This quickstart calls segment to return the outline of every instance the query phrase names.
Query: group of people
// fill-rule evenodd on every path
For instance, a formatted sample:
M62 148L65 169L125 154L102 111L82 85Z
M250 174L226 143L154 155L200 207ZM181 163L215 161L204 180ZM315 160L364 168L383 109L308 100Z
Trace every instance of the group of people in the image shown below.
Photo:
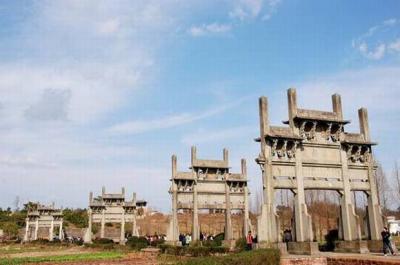
M147 239L149 245L153 245L152 243L163 241L167 240L166 239L166 235L159 235L156 234L152 235L146 235L146 239Z
M192 236L189 234L183 235L185 234L180 234L179 237L179 243L180 241L182 246L190 245L190 244L192 240Z
M184 246L188 245L192 242L192 238L191 234L180 234L179 237L179 242L181 242L181 245ZM200 241L213 241L215 237L215 235L205 233L201 232L200 233Z

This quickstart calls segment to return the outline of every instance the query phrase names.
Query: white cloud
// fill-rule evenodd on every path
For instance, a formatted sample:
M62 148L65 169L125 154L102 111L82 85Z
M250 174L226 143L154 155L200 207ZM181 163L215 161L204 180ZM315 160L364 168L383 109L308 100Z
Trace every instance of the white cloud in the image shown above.
M232 10L228 13L231 18L242 20L241 21L258 18L260 15L262 18L262 20L266 20L270 19L272 15L276 12L277 8L281 2L281 0L238 0L234 1Z
M385 54L386 49L386 45L384 44L380 44L373 49L374 50L369 50L368 45L364 42L359 45L359 50L363 56L369 59L375 60L379 60L383 58Z
M387 52L389 51L392 53L398 51L398 44L396 40L392 40L394 35L398 35L399 31L398 27L396 27L399 23L399 19L392 18L384 21L378 25L376 25L368 29L368 31L352 41L352 46L364 57L370 60L379 60L383 59L386 55L391 54Z
M139 120L124 122L110 127L107 131L113 134L135 134L162 129L171 128L187 124L223 113L227 110L239 105L250 97L244 97L244 98L213 108L208 109L204 111L197 113L185 113L168 116L163 117L150 120Z
M398 39L394 41L388 45L388 49L391 51L398 52L400 52L400 39Z
M221 24L214 22L216 23L209 24L205 24L198 26L192 26L188 31L188 33L195 37L205 36L210 35L217 35L224 34L230 31L231 29L231 25L225 24Z

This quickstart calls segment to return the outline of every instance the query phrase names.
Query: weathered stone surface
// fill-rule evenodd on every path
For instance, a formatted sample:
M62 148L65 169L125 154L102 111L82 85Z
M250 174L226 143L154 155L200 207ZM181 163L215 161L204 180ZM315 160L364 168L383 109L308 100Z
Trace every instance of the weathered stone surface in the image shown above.
M296 255L314 255L319 253L318 244L317 242L288 242L287 247L287 249L288 253Z
M357 241L339 241L335 242L335 252L355 253L360 253L362 254L369 253L369 251L367 241L355 240Z

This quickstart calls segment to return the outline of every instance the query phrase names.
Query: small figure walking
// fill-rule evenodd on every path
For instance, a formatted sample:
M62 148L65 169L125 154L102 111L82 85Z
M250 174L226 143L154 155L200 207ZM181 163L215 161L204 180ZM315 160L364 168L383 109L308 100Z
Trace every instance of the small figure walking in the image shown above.
M249 231L247 236L246 237L246 250L248 251L252 250L253 241L253 237L251 231Z
M387 256L388 248L392 255L395 255L394 251L392 247L391 238L391 236L389 232L387 227L384 227L383 231L381 233L383 244L383 252L385 256Z

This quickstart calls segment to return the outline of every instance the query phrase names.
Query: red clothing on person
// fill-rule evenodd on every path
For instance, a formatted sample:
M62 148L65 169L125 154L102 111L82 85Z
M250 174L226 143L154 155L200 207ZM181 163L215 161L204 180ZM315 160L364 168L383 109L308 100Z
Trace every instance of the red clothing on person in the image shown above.
M251 235L247 235L246 240L247 244L252 244L253 242L253 236Z

